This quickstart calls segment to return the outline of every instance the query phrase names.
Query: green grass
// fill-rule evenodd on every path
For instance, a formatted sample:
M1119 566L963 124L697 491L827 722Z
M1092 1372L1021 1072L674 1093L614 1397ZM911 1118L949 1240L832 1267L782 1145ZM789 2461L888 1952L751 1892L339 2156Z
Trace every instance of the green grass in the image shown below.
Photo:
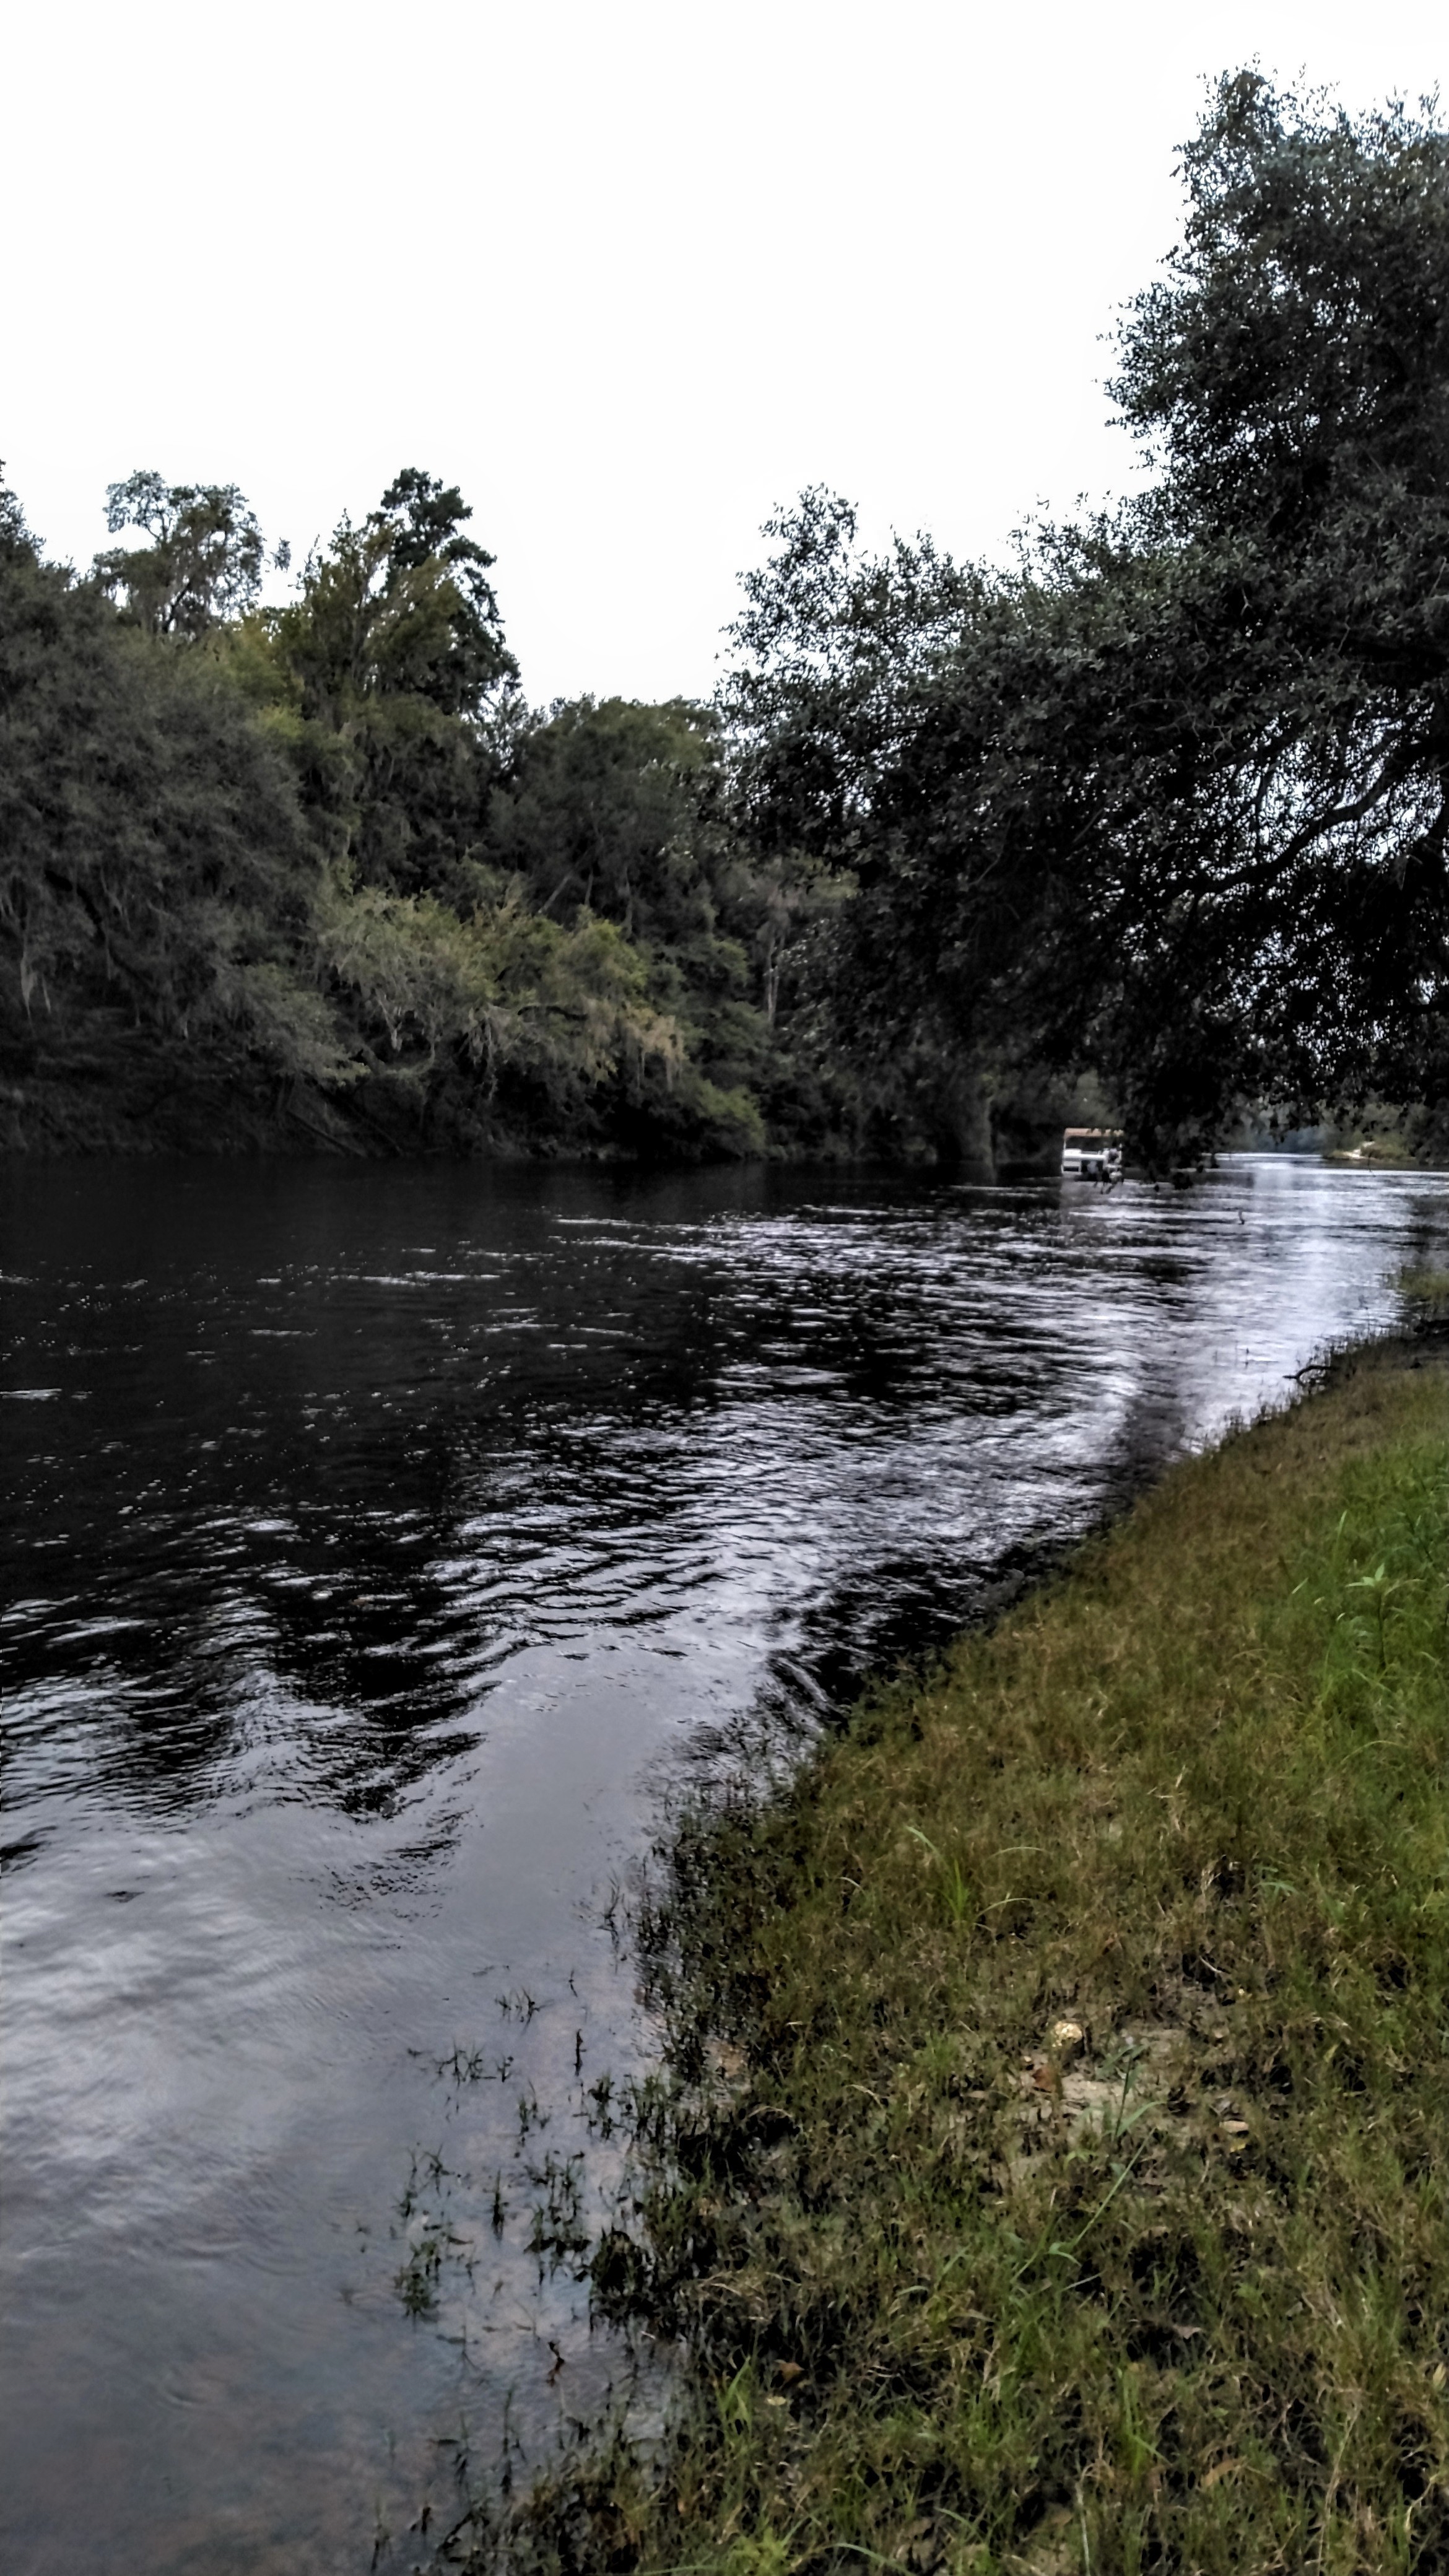
M1395 1283L1408 1304L1411 1318L1420 1329L1449 1322L1449 1272L1427 1265L1405 1267L1398 1273Z
M682 2391L668 2432L644 2454L601 2438L476 2549L515 2568L693 2570L774 2576L797 2570L1202 2571L1202 2576L1449 2568L1449 1840L1445 1632L1449 1529L1449 1379L1401 1357L1353 1366L1325 1391L1177 1470L1061 1580L955 1650L927 1682L884 1691L773 1806L686 1817L640 1935L669 2038L665 2071L635 2097L635 2195L592 2263L599 2308L680 2345Z

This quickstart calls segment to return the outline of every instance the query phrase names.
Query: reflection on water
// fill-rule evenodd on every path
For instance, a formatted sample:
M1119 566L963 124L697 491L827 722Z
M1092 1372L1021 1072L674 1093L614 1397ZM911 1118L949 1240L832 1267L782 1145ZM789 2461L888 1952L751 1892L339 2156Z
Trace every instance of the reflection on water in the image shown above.
M9 2361L6 2567L18 2571L356 2568L446 2474L431 2440L516 2386L523 2415L588 2403L609 2367L558 2285L539 2289L516 2187L535 2106L568 2156L571 2094L647 2046L601 1916L604 1890L647 1834L651 1779L772 1692L811 1706L880 1660L930 1645L1169 1454L1264 1401L1326 1340L1392 1317L1391 1271L1443 1241L1442 1184L1264 1158L1236 1161L1194 1191L995 1188L761 1171L662 1180L429 1169L10 1167L4 1183L5 1686ZM409 2322L394 2281L461 2172L475 2214L498 2172L510 2213L429 2321ZM418 2146L437 2151L410 2222L397 2209Z

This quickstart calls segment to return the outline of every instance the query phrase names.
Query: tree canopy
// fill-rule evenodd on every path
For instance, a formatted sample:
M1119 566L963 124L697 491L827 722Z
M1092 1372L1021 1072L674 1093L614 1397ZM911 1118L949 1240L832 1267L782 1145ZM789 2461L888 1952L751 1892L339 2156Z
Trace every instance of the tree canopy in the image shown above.
M327 1077L341 1070L345 1050L296 954L315 866L287 763L256 725L214 661L187 651L164 651L115 616L99 589L41 561L11 494L0 502L0 910L14 969L9 999L29 1027L84 1029L93 1048L103 1031L132 1048L143 1037L157 1080L204 1057L213 1076L234 1072L257 1047L280 1073Z
M818 491L772 528L778 551L748 585L729 697L757 831L853 870L859 898L842 912L842 991L883 1034L926 1024L960 1047L1018 1046L1104 1073L1149 1152L1219 1133L1244 1093L1304 1104L1354 1097L1441 1098L1449 1081L1449 705L1449 483L1449 145L1435 124L1396 107L1356 124L1328 104L1282 97L1251 72L1223 81L1183 165L1189 216L1182 244L1124 319L1115 395L1155 474L1151 488L1112 514L1029 531L1010 573L955 566L925 541L862 559L847 505Z
M276 1133L376 1151L443 1147L703 1155L763 1151L762 1083L788 1115L789 1063L752 938L772 905L727 819L719 727L707 709L590 701L530 713L519 695L484 549L464 533L469 513L457 489L406 468L359 526L345 518L280 608L257 605L264 546L253 512L236 487L175 487L149 471L111 489L111 519L149 532L152 546L101 557L88 580L43 560L12 494L0 500L0 1055L30 1116L66 1141L254 1142Z
M768 524L768 560L745 578L733 663L715 707L592 698L530 709L462 491L413 465L312 552L283 605L262 603L263 532L236 484L172 484L148 468L109 488L110 548L85 579L43 560L11 499L0 510L1 1052L22 1069L70 1053L104 1069L123 1023L168 1101L200 1074L306 1105L312 1127L388 1141L622 1152L1036 1153L1079 1089L1157 1165L1220 1140L1245 1102L1300 1118L1376 1096L1449 1124L1449 149L1432 105L1355 118L1244 71L1221 80L1181 161L1187 215L1178 247L1122 317L1112 394L1145 472L1119 507L1025 530L1008 565L957 564L926 536L863 553L849 504L819 488Z
M145 547L112 549L97 557L93 578L147 632L193 640L250 609L258 593L266 561L263 537L256 517L237 486L167 486L156 472L144 469L107 488L106 519L113 535L128 527L139 527L152 541ZM291 550L283 543L272 558L279 569L288 569Z

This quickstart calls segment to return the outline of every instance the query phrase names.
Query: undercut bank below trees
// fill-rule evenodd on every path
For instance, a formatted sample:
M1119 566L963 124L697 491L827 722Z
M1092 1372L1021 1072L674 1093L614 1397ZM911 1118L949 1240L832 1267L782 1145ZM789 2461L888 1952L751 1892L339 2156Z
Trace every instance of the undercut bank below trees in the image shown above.
M1449 1535L1449 1375L1428 1340L1357 1354L1307 1399L1180 1466L1055 1581L919 1679L883 1689L779 1796L687 1815L661 1859L641 1928L647 1982L668 2036L663 2070L633 2096L634 2177L590 2268L600 2315L677 2347L682 2372L671 2424L652 2444L602 2436L519 2505L479 2509L454 2538L473 2570L901 2571L1030 2576L1440 2570L1449 2562L1449 1841L1445 1625Z

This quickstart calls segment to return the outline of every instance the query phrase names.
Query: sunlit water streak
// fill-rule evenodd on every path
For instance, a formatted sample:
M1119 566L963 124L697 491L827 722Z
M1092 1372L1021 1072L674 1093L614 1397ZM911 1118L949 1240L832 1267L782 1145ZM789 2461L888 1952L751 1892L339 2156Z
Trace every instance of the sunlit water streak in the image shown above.
M882 1660L929 1648L1176 1452L1283 1394L1315 1348L1394 1317L1397 1265L1444 1254L1444 1185L1265 1158L1235 1162L1192 1191L1008 1188L763 1172L655 1180L429 1169L11 1167L3 1178L6 1780L7 2451L4 2564L19 2576L364 2568L380 2517L395 2533L447 2476L433 2439L465 2413L489 2441L508 2385L535 2440L561 2404L585 2412L613 2366L566 2283L538 2288L519 2173L520 2100L551 2113L523 2160L577 2146L577 2087L649 2045L601 1915L610 1880L646 1842L662 1784L762 1707L817 1709ZM479 2259L472 2280L452 2261L437 2318L410 2324L393 2287L409 2248L397 2207L419 2147L474 2183L428 2186ZM500 2241L481 2215L499 2170L512 2208ZM475 2081L437 2072L461 2048Z

